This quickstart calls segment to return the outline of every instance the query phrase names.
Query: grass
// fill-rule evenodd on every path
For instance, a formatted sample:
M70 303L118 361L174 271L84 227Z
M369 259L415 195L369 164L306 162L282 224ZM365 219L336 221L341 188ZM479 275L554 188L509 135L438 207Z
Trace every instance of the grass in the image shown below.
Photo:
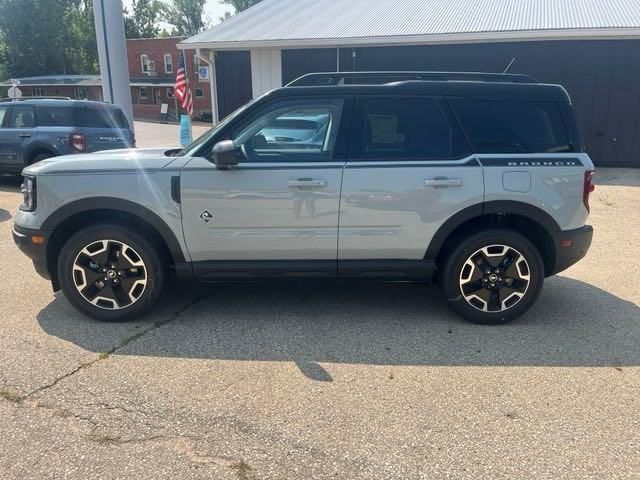
M253 468L243 460L233 463L230 468L234 470L240 480L250 480L253 478L252 471L253 473Z
M110 444L120 444L121 442L119 437L112 436L106 433L101 433L99 434L94 434L90 435L90 439L95 442L99 444L105 445Z
M18 393L8 389L1 388L0 391L0 398L2 398L6 400L11 402L18 403L22 401L24 397L18 394Z

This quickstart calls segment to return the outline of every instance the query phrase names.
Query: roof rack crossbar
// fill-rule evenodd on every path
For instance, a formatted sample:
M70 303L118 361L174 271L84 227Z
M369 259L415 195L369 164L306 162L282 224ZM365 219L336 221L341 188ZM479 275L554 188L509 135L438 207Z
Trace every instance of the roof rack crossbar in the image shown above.
M530 76L519 74L488 73L478 72L451 72L429 71L366 71L364 72L333 72L311 73L304 75L289 83L286 87L305 86L330 86L351 84L355 85L374 84L385 84L406 81L476 81L500 83L539 83Z

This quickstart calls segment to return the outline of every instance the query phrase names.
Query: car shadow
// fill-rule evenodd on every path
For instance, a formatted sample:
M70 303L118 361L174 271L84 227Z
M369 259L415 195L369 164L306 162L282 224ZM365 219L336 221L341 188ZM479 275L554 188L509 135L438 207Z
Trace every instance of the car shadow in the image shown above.
M640 169L620 168L596 168L596 173L594 180L596 186L615 186L640 187Z
M0 192L13 192L20 193L20 187L23 181L21 176L11 175L4 175L0 174Z
M319 363L342 363L380 365L451 366L640 366L640 307L586 283L566 277L548 279L539 301L528 314L507 326L489 327L466 323L449 311L436 289L420 285L396 284L330 284L218 286L185 286L170 294L149 318L134 324L105 324L88 319L76 313L61 294L38 314L38 321L45 332L94 352L108 351L106 339L133 335L137 340L116 351L117 355L128 355L222 360L295 362L306 376L315 380L331 381L331 377ZM173 303L182 297L199 300L178 314ZM141 338L135 333L151 327L150 331ZM174 318L165 324L163 318Z
M12 217L12 216L7 210L0 208L0 223L11 219Z

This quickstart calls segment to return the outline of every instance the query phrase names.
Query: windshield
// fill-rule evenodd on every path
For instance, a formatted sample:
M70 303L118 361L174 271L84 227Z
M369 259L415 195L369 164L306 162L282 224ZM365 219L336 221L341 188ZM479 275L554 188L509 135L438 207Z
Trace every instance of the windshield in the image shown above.
M177 156L194 156L198 150L235 118L238 116L259 99L254 99L227 116L220 122L211 129L199 137L191 144L187 146L175 155Z

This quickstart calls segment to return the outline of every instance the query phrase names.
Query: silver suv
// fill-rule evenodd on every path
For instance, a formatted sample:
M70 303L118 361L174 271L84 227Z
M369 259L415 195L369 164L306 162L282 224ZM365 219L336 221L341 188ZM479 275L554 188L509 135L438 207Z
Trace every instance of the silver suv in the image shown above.
M123 150L45 160L24 169L24 202L15 218L14 239L36 267L79 311L98 319L115 321L139 317L156 303L169 276L219 282L231 281L329 279L438 283L451 307L469 321L500 325L528 311L541 291L544 279L561 271L583 258L591 244L592 228L586 225L594 166L583 149L569 95L561 86L540 84L528 78L514 75L360 72L356 74L312 74L265 95L235 112L184 150L149 149Z

